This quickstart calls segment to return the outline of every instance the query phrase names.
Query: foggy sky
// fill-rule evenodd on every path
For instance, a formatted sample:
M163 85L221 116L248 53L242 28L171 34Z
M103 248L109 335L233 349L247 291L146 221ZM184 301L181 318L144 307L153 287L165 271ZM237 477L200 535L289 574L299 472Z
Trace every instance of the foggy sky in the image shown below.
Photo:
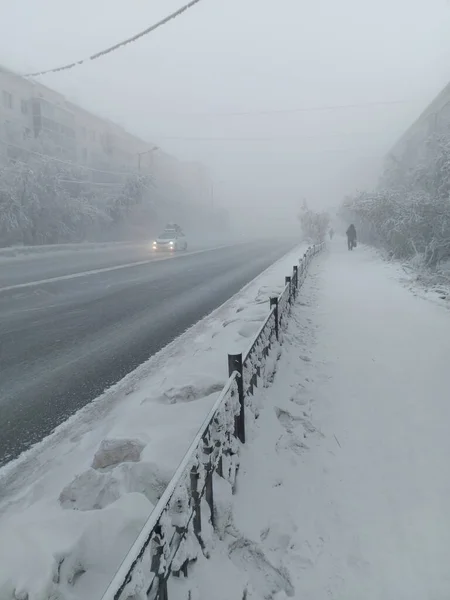
M288 212L304 198L319 206L338 204L344 194L374 184L383 156L450 78L450 3L444 0L204 0L200 4L151 35L98 60L67 72L41 77L39 81L62 92L92 111L113 119L125 127L183 159L200 160L210 167L214 178L217 201L228 201L249 207L261 203L268 207L282 206ZM1 1L0 63L21 72L52 67L84 57L133 34L184 4L186 0L22 0L18 2ZM233 116L221 114L227 112L276 110L402 100L404 104L337 110Z

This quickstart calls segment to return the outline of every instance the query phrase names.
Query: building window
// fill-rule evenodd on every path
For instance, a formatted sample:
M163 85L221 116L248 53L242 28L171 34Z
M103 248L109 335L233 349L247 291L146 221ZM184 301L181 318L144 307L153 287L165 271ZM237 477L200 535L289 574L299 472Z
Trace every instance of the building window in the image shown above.
M4 108L11 109L13 108L13 98L12 94L4 90L3 91L2 98Z
M21 102L21 111L23 115L27 115L28 113L28 103L27 101L22 99Z
M86 129L85 127L81 127L81 131L82 139L86 139Z
M95 141L96 139L96 133L93 129L90 133L91 137L91 141Z

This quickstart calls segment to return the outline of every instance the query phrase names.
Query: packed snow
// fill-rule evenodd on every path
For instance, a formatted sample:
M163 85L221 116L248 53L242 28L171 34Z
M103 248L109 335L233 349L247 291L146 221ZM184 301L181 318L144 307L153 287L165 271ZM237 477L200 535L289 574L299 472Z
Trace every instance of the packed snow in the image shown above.
M327 253L315 259L292 313L273 384L255 392L261 409L259 419L247 422L247 444L242 448L236 495L223 481L216 484L215 495L221 527L210 539L210 559L202 557L190 568L189 578L170 579L170 600L245 598L249 600L331 600L442 600L450 598L450 481L448 474L450 405L448 399L448 358L450 351L450 323L446 309L414 295L399 282L399 267L385 263L372 251L361 247L349 254L344 239L336 239Z
M267 270L226 303L56 430L51 436L0 471L0 600L25 599L30 600L99 598L157 502L202 422L228 378L226 353L244 352L269 313L269 296L278 295L284 287L284 279L307 248L303 246L297 248Z

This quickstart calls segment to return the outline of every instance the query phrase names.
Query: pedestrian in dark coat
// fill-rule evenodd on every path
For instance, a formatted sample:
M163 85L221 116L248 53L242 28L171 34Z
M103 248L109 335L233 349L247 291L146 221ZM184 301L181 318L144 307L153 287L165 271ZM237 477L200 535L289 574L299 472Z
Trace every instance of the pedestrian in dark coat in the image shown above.
M348 228L346 232L348 243L348 249L352 251L355 246L356 248L356 237L357 239L355 226L352 223Z

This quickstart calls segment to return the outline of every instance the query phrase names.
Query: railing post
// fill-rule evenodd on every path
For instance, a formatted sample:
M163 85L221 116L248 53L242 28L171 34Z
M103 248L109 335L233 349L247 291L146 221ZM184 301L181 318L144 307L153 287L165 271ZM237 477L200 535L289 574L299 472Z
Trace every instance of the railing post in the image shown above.
M298 266L296 265L295 264L293 268L294 274L294 278L295 288L295 292L298 288L299 284L299 275Z
M279 318L278 301L278 297L271 297L270 300L270 307L274 307L275 325L275 329L276 339L279 340Z
M162 580L161 578L159 582L158 593L158 600L168 600L168 591L167 580L165 577Z
M237 385L240 408L240 414L235 417L235 434L242 443L245 443L245 414L244 393L243 370L242 354L238 354L236 355L228 355L228 368L230 377L234 372L238 372L239 375L236 381Z
M194 514L193 523L194 533L200 541L201 531L201 514L200 493L198 489L199 474L197 469L194 465L191 470L190 475L191 495L193 502Z
M162 567L162 559L164 552L164 536L160 523L155 527L154 536L155 549L151 557L151 563L150 568L151 572L155 573L157 584L157 598L163 600L168 600L167 579L166 568L165 563Z
M205 498L209 506L211 515L211 523L214 528L215 523L214 506L214 497L213 480L214 468L211 461L214 450L214 445L205 434L202 439L203 451L203 455L208 456L207 460L203 462L206 473L205 478ZM222 472L220 474L222 477Z
M291 276L286 276L285 279L285 285L289 285L289 303L291 303L292 286L291 281L292 283L292 279Z
M205 498L209 506L211 515L211 524L214 529L215 525L214 504L213 476L214 471L210 463L206 468L205 493Z

